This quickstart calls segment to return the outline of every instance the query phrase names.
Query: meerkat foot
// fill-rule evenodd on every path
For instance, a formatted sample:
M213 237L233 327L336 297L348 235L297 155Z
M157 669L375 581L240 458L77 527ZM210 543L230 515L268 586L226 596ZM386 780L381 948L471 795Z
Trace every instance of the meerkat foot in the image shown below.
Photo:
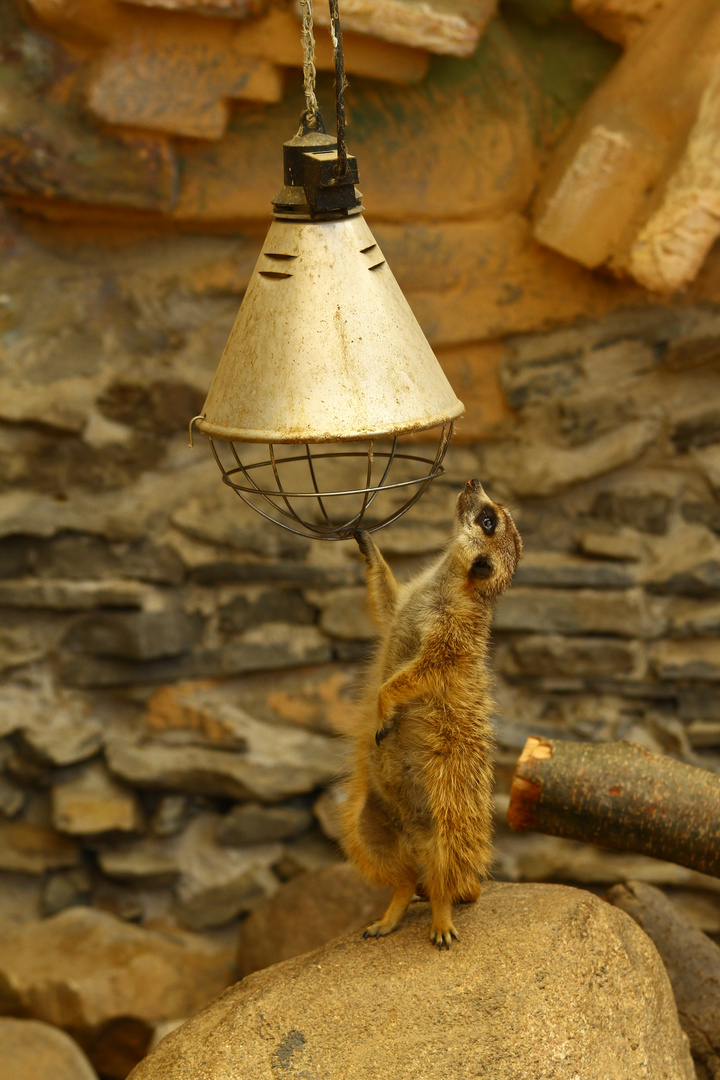
M415 888L415 881L396 887L393 897L382 918L368 926L362 936L367 939L372 937L379 938L387 935L397 929L414 894Z
M353 537L358 545L362 555L369 560L373 557L374 551L374 545L369 533L364 530L357 530L353 533Z
M459 942L459 936L454 926L451 921L447 927L439 927L433 926L431 930L430 936L431 944L436 945L441 951L444 947L449 951L452 937Z

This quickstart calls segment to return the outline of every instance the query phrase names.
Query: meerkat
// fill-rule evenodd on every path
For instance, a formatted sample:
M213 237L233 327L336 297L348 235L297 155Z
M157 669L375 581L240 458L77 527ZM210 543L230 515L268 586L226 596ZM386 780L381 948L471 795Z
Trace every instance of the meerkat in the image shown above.
M452 920L452 902L475 901L492 862L492 768L491 697L488 650L494 600L510 583L522 552L522 542L509 511L489 498L475 478L467 483L457 499L453 538L436 561L411 581L400 586L368 532L354 534L365 560L370 611L381 632L376 656L367 678L355 737L354 758L343 815L343 843L347 856L375 883L393 887L393 897L383 917L366 928L363 936L378 938L396 930L416 892L429 897L432 917L431 943L447 950L458 935Z

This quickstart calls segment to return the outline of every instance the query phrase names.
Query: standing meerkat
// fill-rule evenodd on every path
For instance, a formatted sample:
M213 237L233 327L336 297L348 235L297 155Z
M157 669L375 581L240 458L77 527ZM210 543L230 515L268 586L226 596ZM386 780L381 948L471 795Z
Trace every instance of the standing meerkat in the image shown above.
M367 679L355 741L354 763L343 815L343 840L346 853L373 882L394 888L394 895L383 917L366 929L365 937L386 935L397 928L416 890L429 896L432 914L431 942L442 948L458 937L452 921L452 902L476 900L492 860L492 704L487 659L494 600L510 583L522 551L522 542L509 512L487 496L478 480L469 481L457 500L454 534L441 557L411 581L400 586L368 532L355 535L365 560L370 608L381 633L376 657Z

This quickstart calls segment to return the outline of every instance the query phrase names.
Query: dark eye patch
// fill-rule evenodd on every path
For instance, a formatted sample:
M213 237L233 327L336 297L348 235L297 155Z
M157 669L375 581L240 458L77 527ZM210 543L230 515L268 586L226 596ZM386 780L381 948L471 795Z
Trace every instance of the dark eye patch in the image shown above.
M483 508L475 519L476 524L478 524L488 536L494 535L497 523L497 516L493 508L488 506Z

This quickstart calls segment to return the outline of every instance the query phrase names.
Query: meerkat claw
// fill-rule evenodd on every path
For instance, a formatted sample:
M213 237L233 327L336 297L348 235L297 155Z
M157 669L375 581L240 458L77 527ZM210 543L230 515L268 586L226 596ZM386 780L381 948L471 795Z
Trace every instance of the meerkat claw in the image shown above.
M371 542L369 533L364 530L355 530L353 533L353 537L358 545L362 555L366 558L369 558L371 550Z
M394 725L390 724L392 725L382 727L377 730L375 736L376 745L379 746L382 741L390 734L392 730Z
M459 942L459 937L455 928L451 925L448 929L444 930L432 929L430 937L432 944L437 946L441 952L444 946L449 952L452 938Z

